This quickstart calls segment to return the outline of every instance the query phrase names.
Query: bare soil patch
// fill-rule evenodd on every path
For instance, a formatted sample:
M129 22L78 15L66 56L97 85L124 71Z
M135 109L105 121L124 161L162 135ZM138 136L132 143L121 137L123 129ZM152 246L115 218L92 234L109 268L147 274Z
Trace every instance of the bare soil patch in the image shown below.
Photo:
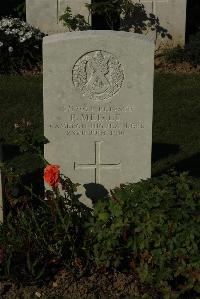
M50 299L57 298L62 299L66 298L75 299L82 298L80 299L114 298L112 299L123 298L140 298L143 293L147 291L142 287L140 285L135 274L127 274L118 272L112 273L95 273L90 276L86 276L78 279L72 274L62 269L55 277L52 281L45 284L41 286L33 285L22 287L9 281L5 282L0 282L0 298L5 299L9 299L46 298ZM153 295L153 289L152 292Z
M200 73L200 65L193 65L187 62L177 63L171 63L167 62L164 55L163 54L159 54L155 56L155 70L160 72L171 73Z

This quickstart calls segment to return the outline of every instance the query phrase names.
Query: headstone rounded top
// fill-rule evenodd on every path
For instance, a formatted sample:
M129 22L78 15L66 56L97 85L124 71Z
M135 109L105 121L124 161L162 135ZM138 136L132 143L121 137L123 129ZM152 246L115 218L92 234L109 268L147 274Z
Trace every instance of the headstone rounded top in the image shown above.
M121 31L107 30L89 30L85 31L67 32L52 35L44 37L43 41L45 44L57 42L66 40L71 39L99 38L102 36L105 40L105 38L111 39L109 38L119 38L130 39L134 40L141 41L150 45L155 46L154 40L152 37L148 37L141 34L130 32Z

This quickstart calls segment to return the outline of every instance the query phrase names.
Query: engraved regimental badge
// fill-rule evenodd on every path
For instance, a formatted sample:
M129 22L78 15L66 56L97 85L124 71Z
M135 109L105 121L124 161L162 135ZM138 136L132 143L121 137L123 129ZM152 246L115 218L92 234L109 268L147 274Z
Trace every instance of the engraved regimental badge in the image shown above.
M76 89L80 91L81 94L91 100L97 101L101 101L106 100L110 98L118 92L122 86L124 79L124 71L120 63L117 58L110 53L101 50L97 50L88 53L84 55L75 63L72 74L73 78L73 82Z

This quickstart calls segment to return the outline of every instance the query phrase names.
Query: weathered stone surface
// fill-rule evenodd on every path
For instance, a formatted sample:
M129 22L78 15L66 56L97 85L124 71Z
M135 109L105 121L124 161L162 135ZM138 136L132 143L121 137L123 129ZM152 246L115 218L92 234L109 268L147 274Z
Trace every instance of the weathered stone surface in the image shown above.
M158 37L157 43L157 47L174 47L178 45L185 45L186 19L186 14L187 0L137 0L138 2L143 3L148 12L155 14L159 18L161 26L168 30L168 31L172 36L172 40L167 38L163 39Z
M59 21L59 17L63 14L67 6L72 7L72 13L75 14L79 13L88 18L88 11L85 6L85 3L87 3L87 0L30 0L26 0L26 19L28 23L35 27L37 27L42 31L49 34L62 32L67 30L67 28L63 26L62 22Z
M152 117L153 103L153 71L154 43L143 36L134 33L107 31L88 31L84 32L68 33L49 36L44 39L43 53L44 63L44 132L49 142L45 148L45 158L52 164L59 164L63 173L74 181L83 184L88 198L95 198L96 193L103 194L121 183L134 182L147 178L151 176Z

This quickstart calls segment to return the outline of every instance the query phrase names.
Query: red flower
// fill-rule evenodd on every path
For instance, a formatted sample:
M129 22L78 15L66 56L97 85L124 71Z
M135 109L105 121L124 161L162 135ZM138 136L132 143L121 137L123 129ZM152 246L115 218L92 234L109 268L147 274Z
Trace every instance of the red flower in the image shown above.
M57 165L48 165L44 170L44 178L45 182L49 184L52 188L56 188L60 182L60 172L59 168L61 168Z

